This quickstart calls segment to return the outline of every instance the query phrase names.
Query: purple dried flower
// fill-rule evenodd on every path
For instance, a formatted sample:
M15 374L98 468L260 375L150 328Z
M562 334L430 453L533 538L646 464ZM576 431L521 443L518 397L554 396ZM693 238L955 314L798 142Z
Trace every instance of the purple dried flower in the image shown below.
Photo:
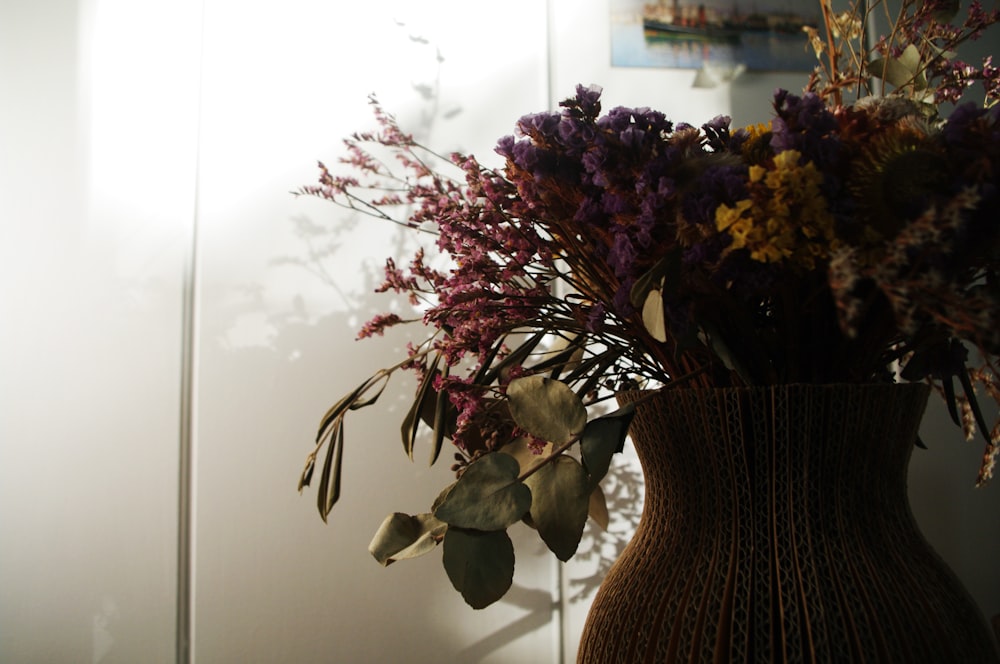
M601 107L600 98L602 92L602 88L596 85L586 86L581 85L576 86L576 97L565 101L560 104L560 105L569 109L570 111L579 110L584 117L595 118L600 114Z
M697 185L686 193L681 203L681 209L684 219L689 223L715 226L715 211L721 203L732 207L739 200L747 197L747 170L744 164L723 164L706 168L699 179Z
M729 129L732 119L728 116L720 115L703 125L702 129L706 137L707 144L714 152L723 152L730 149L730 140L731 138Z
M590 307L587 313L587 318L585 326L585 329L590 332L597 332L600 330L605 318L607 314L606 307L604 303L599 302Z
M613 269L616 276L620 278L629 275L636 260L638 253L629 234L622 229L618 229L614 236L613 242L608 257L608 263Z

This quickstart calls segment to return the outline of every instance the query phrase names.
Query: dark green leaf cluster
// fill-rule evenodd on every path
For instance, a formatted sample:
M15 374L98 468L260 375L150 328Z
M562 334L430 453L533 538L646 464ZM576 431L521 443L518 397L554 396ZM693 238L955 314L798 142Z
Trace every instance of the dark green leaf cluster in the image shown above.
M449 579L470 606L480 609L502 598L512 583L515 557L508 529L521 521L533 528L558 559L567 561L577 550L596 493L601 500L598 484L608 470L613 454L621 451L635 409L632 403L615 412L589 420L583 402L563 383L539 375L512 380L507 393L512 416L528 435L550 441L541 453L535 455L516 442L504 450L485 454L466 467L457 481L440 494L429 512L411 516L397 513L388 516L369 545L372 555L382 564L423 555L443 541L443 563ZM579 459L569 452L579 442Z

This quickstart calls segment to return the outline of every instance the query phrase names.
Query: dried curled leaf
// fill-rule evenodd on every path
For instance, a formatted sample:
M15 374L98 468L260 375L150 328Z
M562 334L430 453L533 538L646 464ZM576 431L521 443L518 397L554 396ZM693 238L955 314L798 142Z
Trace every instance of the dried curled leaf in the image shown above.
M587 420L587 412L581 400L565 383L536 375L516 379L509 384L507 393L511 414L517 425L539 439L559 444L566 443L582 433Z
M369 551L381 565L386 566L398 560L414 558L433 550L443 538L449 526L428 512L413 516L397 512L386 517L369 545Z

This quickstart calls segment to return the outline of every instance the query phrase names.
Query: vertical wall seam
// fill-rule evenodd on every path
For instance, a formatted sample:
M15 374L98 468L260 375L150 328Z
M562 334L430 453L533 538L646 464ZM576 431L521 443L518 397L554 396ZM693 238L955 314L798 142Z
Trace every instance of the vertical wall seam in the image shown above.
M545 0L545 13L546 19L545 38L546 42L545 47L545 80L544 84L546 99L546 103L550 109L556 109L558 106L555 97L553 85L555 60L554 56L555 42L554 32L555 28L554 16L555 12L553 0Z
M556 661L562 664L566 663L566 643L568 624L564 575L565 571L564 564L553 557L554 582L552 586L555 593L553 604L556 615L553 621L555 626L554 645L556 652ZM544 88L547 106L551 109L558 108L554 93L555 41L555 13L554 0L545 0L545 42L544 56L545 60L544 77Z
M181 390L178 474L177 584L176 591L176 660L178 664L188 664L190 660L191 614L191 566L193 531L192 524L192 484L193 448L194 370L195 264L196 222L193 218L184 270L183 289Z
M193 660L194 615L193 607L194 499L195 389L195 379L197 362L198 246L203 100L203 84L205 25L205 7L207 0L200 0L197 5L198 19L198 46L194 104L195 108L193 199L182 275L182 314L178 473L178 515L175 655L177 664L190 664Z

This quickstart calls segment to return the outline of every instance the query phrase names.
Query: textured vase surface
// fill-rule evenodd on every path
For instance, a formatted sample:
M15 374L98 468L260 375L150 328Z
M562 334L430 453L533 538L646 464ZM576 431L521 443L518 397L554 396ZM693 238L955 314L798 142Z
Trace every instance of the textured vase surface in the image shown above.
M631 431L647 485L639 529L602 584L588 616L577 657L581 664L664 662L806 662L997 663L1000 659L985 621L970 595L924 539L913 520L906 493L906 471L930 389L923 385L792 385L758 388L668 390L639 406ZM634 401L640 394L628 393L619 400Z

